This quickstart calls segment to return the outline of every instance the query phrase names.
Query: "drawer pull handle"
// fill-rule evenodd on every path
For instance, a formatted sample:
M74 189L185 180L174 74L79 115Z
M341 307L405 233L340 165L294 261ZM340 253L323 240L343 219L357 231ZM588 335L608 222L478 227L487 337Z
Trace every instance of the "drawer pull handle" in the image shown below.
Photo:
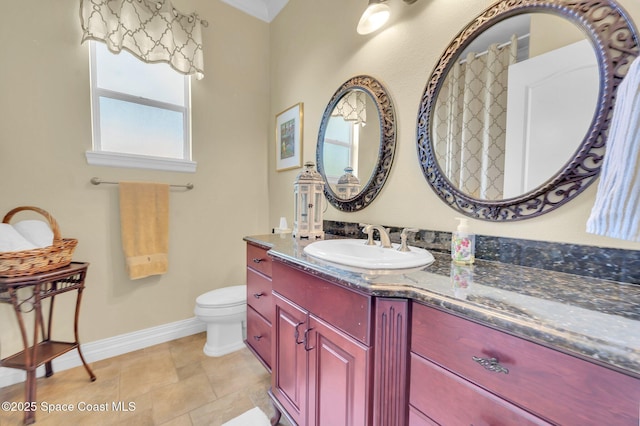
M299 340L300 333L298 327L303 324L304 324L304 322L300 322L296 324L295 329L294 336L296 344L302 344L306 342L304 340L300 341Z
M473 361L475 361L486 369L493 372L509 374L509 370L501 365L499 363L497 358L483 358L472 356Z
M260 299L260 297L264 296L264 292L259 292L261 293L254 293L254 296L256 299Z
M253 336L253 338L257 341L259 341L264 337L260 335L256 335L258 336Z
M252 259L254 263L258 264L262 262L263 261L265 260L261 258L254 258Z
M314 328L307 328L304 333L304 336L303 340L304 344L304 348L306 351L310 351L316 348L314 347L309 347L308 344L308 333Z

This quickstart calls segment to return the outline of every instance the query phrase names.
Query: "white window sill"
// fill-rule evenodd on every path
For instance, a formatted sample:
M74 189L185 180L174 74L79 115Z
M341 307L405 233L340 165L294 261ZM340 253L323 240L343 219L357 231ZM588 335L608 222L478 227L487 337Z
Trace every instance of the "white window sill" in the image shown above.
M112 152L92 151L86 151L87 164L101 166L133 168L160 170L166 171L195 173L196 169L197 163L193 161L156 157L117 153Z

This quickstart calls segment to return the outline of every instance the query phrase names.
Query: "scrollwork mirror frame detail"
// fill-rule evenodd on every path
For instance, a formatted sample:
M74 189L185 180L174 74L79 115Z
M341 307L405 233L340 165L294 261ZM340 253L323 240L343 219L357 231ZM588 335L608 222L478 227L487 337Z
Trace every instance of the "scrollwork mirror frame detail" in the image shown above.
M617 88L626 74L630 64L639 54L638 35L633 23L622 8L612 0L502 0L487 9L463 29L448 46L433 71L422 96L417 123L417 145L419 161L425 178L440 198L446 203L463 214L478 219L493 221L512 221L532 218L554 210L577 196L597 178L601 166ZM447 73L459 55L476 36L491 26L512 16L530 12L541 12L554 14L567 19L583 30L593 45L598 62L600 75L600 90L596 110L592 124L573 158L555 175L543 185L521 196L502 200L480 200L463 193L447 179L437 162L433 146L431 126L436 100Z
M355 197L348 199L339 199L327 183L324 187L324 193L329 203L339 210L347 212L355 212L367 207L377 196L386 182L393 162L396 143L396 121L394 105L385 87L373 77L365 75L360 75L350 79L340 86L329 102L323 114L318 137L316 152L316 160L318 171L326 181L323 153L325 135L331 114L340 99L350 90L359 89L369 94L371 98L375 103L380 123L380 140L377 163L371 176L362 189Z

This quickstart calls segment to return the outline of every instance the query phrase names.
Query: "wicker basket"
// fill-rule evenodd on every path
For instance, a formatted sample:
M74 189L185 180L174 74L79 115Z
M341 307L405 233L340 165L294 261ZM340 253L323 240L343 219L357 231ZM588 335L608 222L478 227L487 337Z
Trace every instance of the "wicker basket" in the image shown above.
M47 247L28 250L9 252L0 252L0 277L17 277L30 275L45 272L66 266L70 264L74 250L77 244L77 239L65 239L61 238L58 224L56 220L46 211L37 207L27 206L15 208L6 214L3 219L3 223L9 223L13 216L18 212L28 210L34 211L44 216L47 220L53 233L53 244Z

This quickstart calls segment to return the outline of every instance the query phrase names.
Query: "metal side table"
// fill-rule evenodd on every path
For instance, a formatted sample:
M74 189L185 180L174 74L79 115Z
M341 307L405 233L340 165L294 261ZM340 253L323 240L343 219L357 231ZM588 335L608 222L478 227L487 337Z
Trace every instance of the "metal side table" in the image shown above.
M36 406L36 368L44 364L46 377L53 375L52 360L57 357L76 348L81 360L92 382L97 379L87 364L81 351L78 335L78 318L88 263L73 262L68 266L51 271L22 277L0 278L0 303L7 303L12 304L16 313L24 346L24 350L0 360L0 366L26 370L25 401L24 424L31 424L35 422ZM76 290L76 299L74 323L74 331L75 341L71 342L56 341L51 339L54 302L57 295ZM22 314L34 312L33 337L30 341ZM46 323L42 302L42 300L49 299Z

